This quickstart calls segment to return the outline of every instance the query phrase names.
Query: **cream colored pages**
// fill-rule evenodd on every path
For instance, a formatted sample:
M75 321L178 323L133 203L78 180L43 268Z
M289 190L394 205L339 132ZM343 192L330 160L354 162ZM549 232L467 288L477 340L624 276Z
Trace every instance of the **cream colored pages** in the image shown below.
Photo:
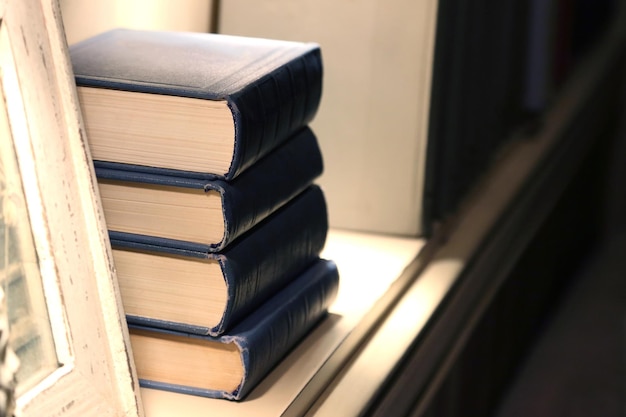
M340 272L340 289L336 300L331 308L329 317L319 326L253 390L245 400L240 402L212 399L144 388L141 392L147 417L167 417L184 416L189 417L215 415L227 417L274 417L282 415L288 410L289 415L298 415L327 383L329 378L340 368L349 353L356 347L363 329L359 326L363 321L367 325L371 318L367 316L372 307L385 295L424 246L425 240L345 231L332 229L322 256L336 262ZM360 335L354 335L357 327Z

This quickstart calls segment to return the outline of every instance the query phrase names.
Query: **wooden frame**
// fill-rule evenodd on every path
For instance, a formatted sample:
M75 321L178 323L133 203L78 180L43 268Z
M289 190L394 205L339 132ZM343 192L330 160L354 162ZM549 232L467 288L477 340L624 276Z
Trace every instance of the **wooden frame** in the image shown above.
M22 184L59 365L33 388L20 391L18 383L17 414L23 417L48 416L139 416L143 414L127 331L123 318L119 293L101 206L76 96L59 6L55 0L0 0L0 73L2 89L4 128L8 128L22 179Z

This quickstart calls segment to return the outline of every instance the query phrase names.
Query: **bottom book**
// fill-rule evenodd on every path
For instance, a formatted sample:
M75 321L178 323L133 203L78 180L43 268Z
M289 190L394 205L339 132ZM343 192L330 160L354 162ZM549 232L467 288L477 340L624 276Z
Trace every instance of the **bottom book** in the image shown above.
M129 324L130 338L137 371L141 386L210 397L241 400L326 314L338 291L339 273L334 261L319 259L292 282L262 305L227 333L217 337L205 336Z

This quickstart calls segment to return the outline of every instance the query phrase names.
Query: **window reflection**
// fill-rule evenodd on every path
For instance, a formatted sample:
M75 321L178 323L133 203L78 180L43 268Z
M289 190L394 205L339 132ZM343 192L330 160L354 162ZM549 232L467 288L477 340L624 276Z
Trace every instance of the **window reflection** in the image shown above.
M17 387L18 393L28 389L36 384L58 367L57 359L43 290L42 279L40 273L23 190L5 108L3 104L0 109L0 282L6 296L9 324L9 343L19 358L20 364L17 373Z

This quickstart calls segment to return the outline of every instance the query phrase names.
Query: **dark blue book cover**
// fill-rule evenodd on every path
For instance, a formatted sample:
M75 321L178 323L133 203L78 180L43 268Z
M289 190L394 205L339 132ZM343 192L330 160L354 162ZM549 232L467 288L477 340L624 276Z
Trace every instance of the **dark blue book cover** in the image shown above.
M174 32L115 29L70 46L70 55L93 159L131 165L125 169L168 172L173 169L178 175L234 178L312 120L319 106L322 89L322 64L320 47L316 44L203 33ZM219 118L193 119L191 113L208 101L224 103L228 114ZM119 92L105 106L100 100L94 104L82 95L83 87L90 91L94 89ZM205 154L201 153L219 123L231 124L226 138L219 138L216 149L207 148ZM184 146L181 141L184 134L194 128L194 132L207 132L207 138L190 136ZM143 107L148 99L157 104L147 110ZM161 126L152 134L143 134L154 125ZM177 120L176 125L159 124L170 119ZM181 97L191 99L177 107ZM222 165L209 168L218 158ZM186 165L192 161L197 164L190 170ZM180 156L183 162L168 164ZM164 103L157 100L172 98ZM207 169L197 169L205 165Z
M151 242L152 237L170 239L171 246L179 246L184 241L202 244L211 252L220 251L308 187L323 172L323 161L316 137L309 127L305 127L232 181L199 179L106 168L97 165L96 170L108 228L116 239Z
M229 332L218 337L202 336L181 332L160 330L144 326L130 325L131 342L139 379L142 386L202 396L238 400L243 399L282 358L324 317L338 290L339 273L333 261L319 259L296 279L248 316Z
M311 186L219 253L210 252L207 246L193 243L173 245L168 240L144 237L141 241L119 239L114 233L110 233L119 284L128 322L200 334L220 334L233 326L278 290L291 281L317 258L324 246L328 230L328 219L325 198L319 185Z

